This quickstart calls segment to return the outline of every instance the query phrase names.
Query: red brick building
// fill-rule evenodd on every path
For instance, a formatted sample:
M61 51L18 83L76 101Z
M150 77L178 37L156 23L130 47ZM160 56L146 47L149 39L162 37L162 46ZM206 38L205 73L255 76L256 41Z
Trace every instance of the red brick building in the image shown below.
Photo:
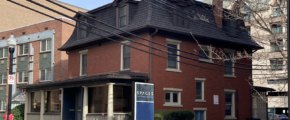
M56 20L47 20L45 21L13 29L0 32L1 39L0 42L0 50L1 54L0 61L1 61L0 68L1 82L0 86L1 90L1 109L0 111L3 115L6 111L6 106L8 99L8 88L7 79L9 68L9 54L7 44L7 40L12 33L17 40L17 46L15 49L13 62L13 72L16 78L15 84L12 85L12 107L24 102L24 98L17 87L22 85L43 83L62 80L67 78L68 56L65 52L56 50L61 47L67 40L71 35L73 31L73 27L63 23ZM59 19L75 24L75 22L66 18L59 18Z
M84 20L98 27L87 26L77 23L78 28L75 29L72 35L69 39L59 50L64 51L68 54L68 79L62 81L58 81L42 84L20 86L28 91L26 100L40 99L30 95L38 93L42 96L49 95L53 99L60 99L47 102L45 98L41 96L40 109L35 115L33 107L25 107L26 115L26 120L54 118L58 120L68 120L72 119L81 120L103 119L102 113L105 113L105 119L111 120L115 119L119 120L128 119L128 113L132 111L132 82L150 82L155 83L154 110L189 110L195 113L195 120L219 120L228 119L233 120L238 119L243 120L251 117L251 91L248 79L251 73L251 69L240 69L235 67L251 68L251 60L245 59L238 60L234 63L230 61L222 62L218 60L214 60L215 54L209 51L206 45L211 45L224 51L227 57L233 56L239 51L246 51L250 54L257 49L262 49L259 45L252 41L246 30L238 28L245 25L237 20L229 20L214 16L213 11L207 11L213 7L199 2L195 4L179 0L170 0L165 4L170 4L179 8L184 8L202 13L211 21L220 21L211 23L200 20L188 19L174 9L170 8L161 2L148 0L139 2L131 0L116 0L112 3L90 11L86 15L79 13L74 17L80 20ZM166 46L158 45L153 43L152 47L170 52L164 52L152 49L152 56L149 54L151 50L146 45L151 46L150 42L141 38L143 38L162 44ZM87 15L92 16L96 19L117 28L108 27L96 21L91 20ZM199 47L192 35L198 40L201 46ZM116 34L121 35L126 37L126 39L117 37ZM49 106L57 109L48 109L44 106ZM194 59L193 61L182 56L190 57ZM143 45L137 44L133 41L141 42ZM194 54L188 54L181 51L186 51ZM135 35L129 34L123 31L134 33ZM236 63L249 64L247 65L241 65ZM107 29L109 33L102 31ZM115 40L119 42L109 41Z

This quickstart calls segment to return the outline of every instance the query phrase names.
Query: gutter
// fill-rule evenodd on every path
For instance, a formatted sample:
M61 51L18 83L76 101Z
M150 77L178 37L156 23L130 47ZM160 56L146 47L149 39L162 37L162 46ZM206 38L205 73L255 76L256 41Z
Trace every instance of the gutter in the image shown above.
M149 73L150 75L149 74L150 78L150 83L152 83L152 54L150 54L150 69ZM150 53L152 53L152 39L153 35L154 35L158 32L158 28L157 30L156 28L154 33L150 35L150 42L151 40L150 45Z

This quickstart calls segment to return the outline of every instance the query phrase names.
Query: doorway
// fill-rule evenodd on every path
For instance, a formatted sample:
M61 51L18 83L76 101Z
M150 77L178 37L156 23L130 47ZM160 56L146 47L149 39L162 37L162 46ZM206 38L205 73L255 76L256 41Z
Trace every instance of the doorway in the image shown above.
M65 88L63 92L63 120L82 120L82 112L83 104L82 106L83 100L83 88L79 87L77 88Z

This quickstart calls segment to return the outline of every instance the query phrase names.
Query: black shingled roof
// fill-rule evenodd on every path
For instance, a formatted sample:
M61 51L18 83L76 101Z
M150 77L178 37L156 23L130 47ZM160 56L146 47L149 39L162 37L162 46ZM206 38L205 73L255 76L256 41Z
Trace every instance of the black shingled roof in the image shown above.
M148 3L144 1L142 1L135 4L130 4L129 9L129 25L121 29L128 31L132 31L145 28L157 28L161 30L173 32L187 35L191 36L190 32L195 36L209 39L227 43L233 43L238 44L244 46L251 47L255 49L261 49L262 47L252 40L245 29L238 32L242 34L237 37L232 37L228 36L226 32L222 29L218 29L214 22L210 24L206 22L199 20L190 21L190 25L189 29L185 28L177 27L173 25L173 15L170 13L160 8ZM95 18L112 26L116 26L116 7L113 7L112 4L108 4L90 11L88 13L96 16ZM76 47L89 44L98 40L102 40L103 38L92 34L88 34L86 38L77 40L77 29L75 29L72 35L66 43L59 49L64 51ZM190 4L189 10L193 11L196 13L202 14L211 21L215 20L214 15L212 10L208 10L207 8L203 6L204 2L199 4ZM86 21L95 24L98 28L105 29L113 33L121 34L121 32L115 29L109 28L99 23L95 22L91 20ZM87 30L91 30L96 33L111 37L111 35L95 29L89 28ZM155 4L161 6L157 1L151 0ZM170 10L170 8L167 9Z

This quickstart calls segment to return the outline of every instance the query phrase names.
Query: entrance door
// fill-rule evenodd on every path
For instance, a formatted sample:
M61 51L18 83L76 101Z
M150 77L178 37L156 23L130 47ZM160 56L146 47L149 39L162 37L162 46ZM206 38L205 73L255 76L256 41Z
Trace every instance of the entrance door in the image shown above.
M82 105L83 101L82 100L83 96L82 95L82 89L81 87L78 91L77 89L75 96L76 96L75 101L76 99L75 104L75 112L76 118L75 116L76 119L74 120L82 120L82 107L83 109Z
M82 97L83 99L82 92L82 88L66 88L64 89L63 100L63 120L82 120Z

